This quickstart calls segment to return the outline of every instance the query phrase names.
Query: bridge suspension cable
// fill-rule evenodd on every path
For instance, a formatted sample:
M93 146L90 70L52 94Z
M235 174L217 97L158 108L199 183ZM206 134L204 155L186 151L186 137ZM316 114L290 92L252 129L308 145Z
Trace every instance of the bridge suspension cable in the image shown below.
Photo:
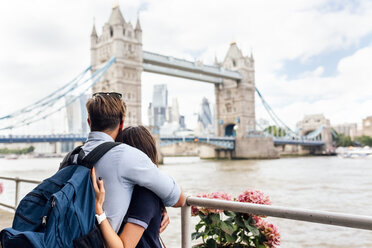
M277 138L286 139L307 140L318 140L321 136L321 134L324 128L324 126L322 126L315 130L304 136L300 136L298 133L298 129L296 132L289 128L288 125L279 118L270 106L265 100L262 95L260 91L256 88L257 93L260 98L263 105L270 117L275 124L279 130L277 129L275 135L276 133L277 136L278 132L280 137L276 137ZM270 133L266 130L259 124L257 123L258 126L263 130L265 134L275 137L272 133ZM281 128L283 128L285 132L286 132L284 136L281 136Z
M100 79L115 61L116 57L113 57L100 68L88 77L85 75L91 70L91 66L90 66L72 80L47 96L19 110L0 118L0 130L12 129L28 125L47 118L53 114L67 107L81 97L88 90L97 83ZM63 104L60 100L69 95L73 96L64 103Z
M270 106L263 97L259 90L256 87L255 89L257 93L260 98L263 105L270 117L276 125L276 126L281 127L283 127L287 134L293 137L298 137L298 134L288 127L288 125L281 120L272 109Z
M12 118L16 117L22 114L27 113L31 111L40 106L43 106L49 103L55 99L55 95L56 95L62 92L67 88L75 84L79 80L83 77L84 77L86 73L90 70L91 70L91 66L87 68L73 79L58 89L47 96L23 108L10 114L0 117L0 120Z

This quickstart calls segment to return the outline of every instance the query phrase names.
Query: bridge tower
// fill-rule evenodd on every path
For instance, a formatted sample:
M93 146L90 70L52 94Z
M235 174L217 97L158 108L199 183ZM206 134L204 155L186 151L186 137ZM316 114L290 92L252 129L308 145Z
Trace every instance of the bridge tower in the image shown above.
M311 115L305 115L303 119L297 123L297 127L298 127L300 131L299 134L301 136L305 136L310 133L322 127L320 135L321 139L324 143L324 147L322 147L323 150L317 152L321 152L325 151L327 153L332 153L334 149L333 146L331 131L331 127L330 120L326 118L323 114L315 114Z
M130 22L126 22L118 6L114 6L109 19L104 25L102 29L102 34L98 36L94 25L91 35L91 63L93 71L97 70L104 63L114 56L116 56L116 61L97 84L93 88L93 92L106 91L113 91L122 93L127 106L127 111L125 125L136 125L141 124L141 74L143 69L142 48L142 30L140 24L139 17L134 28Z
M254 59L252 54L249 56L244 56L242 52L238 47L236 43L232 42L223 62L221 63L222 68L238 71L243 78L239 81L224 79L223 84L215 84L216 108L216 118L217 122L216 133L217 136L236 136L235 152L231 155L236 158L271 158L278 157L278 153L274 147L273 139L268 137L254 137L255 126L255 78Z
M242 52L237 46L235 42L232 42L224 60L222 63L222 67L230 70L238 70L242 77L240 81L225 79L222 84L215 84L216 107L217 131L217 136L231 136L242 137L250 132L255 130L255 92L254 69L254 61L253 56L243 56Z

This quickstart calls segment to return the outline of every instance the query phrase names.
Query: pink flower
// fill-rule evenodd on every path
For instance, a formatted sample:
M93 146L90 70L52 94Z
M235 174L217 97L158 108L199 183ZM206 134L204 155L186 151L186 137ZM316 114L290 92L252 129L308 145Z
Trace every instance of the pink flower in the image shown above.
M196 197L212 199L226 200L231 201L232 199L232 197L228 194L224 192L212 192L214 193L204 194L200 194L196 196ZM223 210L200 207L192 206L191 209L191 215L194 216L198 215L199 213L200 212L204 214L205 215L212 213L219 213L223 212Z
M3 191L3 185L0 181L0 195Z
M259 230L266 238L266 241L264 241L265 246L269 248L274 248L278 245L280 245L280 235L279 230L276 226L261 218L257 216L253 216L252 218L256 221L255 225Z
M191 206L191 216L197 216L199 213L199 209L195 206Z
M224 200L231 201L232 199L232 197L228 194L224 192L212 192L214 193L207 194L207 198L211 199L215 199Z
M237 200L240 202L252 203L257 204L267 205L271 205L271 202L268 196L264 195L264 193L258 190L250 189L248 189L241 194L239 195Z

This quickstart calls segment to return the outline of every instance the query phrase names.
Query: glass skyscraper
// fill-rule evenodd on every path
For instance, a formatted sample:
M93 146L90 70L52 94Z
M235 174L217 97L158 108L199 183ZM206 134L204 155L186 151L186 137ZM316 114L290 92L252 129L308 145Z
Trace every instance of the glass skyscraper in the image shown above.
M152 105L154 113L153 115L154 121L154 127L159 128L165 123L166 119L166 112L168 105L168 94L167 85L165 84L161 84L159 85L154 85L152 101Z

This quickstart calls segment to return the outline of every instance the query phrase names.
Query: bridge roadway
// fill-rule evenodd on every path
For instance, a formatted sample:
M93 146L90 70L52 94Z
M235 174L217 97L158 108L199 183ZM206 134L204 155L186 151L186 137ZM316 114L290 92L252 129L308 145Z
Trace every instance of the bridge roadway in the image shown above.
M82 142L86 141L87 137L86 135L78 134L52 134L50 135L14 135L0 136L0 143L40 143L47 142L51 143L58 142ZM160 137L161 142L161 146L165 146L182 142L196 142L209 144L221 148L229 150L235 150L235 137L208 137L188 136L184 137L172 136L168 136L166 137ZM308 140L290 139L286 139L273 137L274 145L293 145L310 146L315 147L324 145L324 142L320 140Z
M0 143L40 143L47 142L51 143L58 142L82 142L86 141L87 137L87 136L79 134L52 134L50 135L11 135L3 136L5 135L0 136Z
M179 143L184 142L193 142L209 144L214 146L228 150L234 150L235 148L235 138L231 137L206 137L190 136L180 137L174 136L171 136L167 137L160 137L161 142L161 146L167 146L167 145Z
M143 68L145 72L149 72L172 76L217 84L222 84L224 79L228 79L240 81L242 78L239 72L226 69L222 67L213 66L205 65L201 63L197 62L191 62L186 60L180 59L174 57L166 56L150 52L143 51Z
M324 142L320 140L316 140L294 139L286 139L275 137L273 138L274 144L275 145L295 145L308 146L315 147L322 146L325 144Z

